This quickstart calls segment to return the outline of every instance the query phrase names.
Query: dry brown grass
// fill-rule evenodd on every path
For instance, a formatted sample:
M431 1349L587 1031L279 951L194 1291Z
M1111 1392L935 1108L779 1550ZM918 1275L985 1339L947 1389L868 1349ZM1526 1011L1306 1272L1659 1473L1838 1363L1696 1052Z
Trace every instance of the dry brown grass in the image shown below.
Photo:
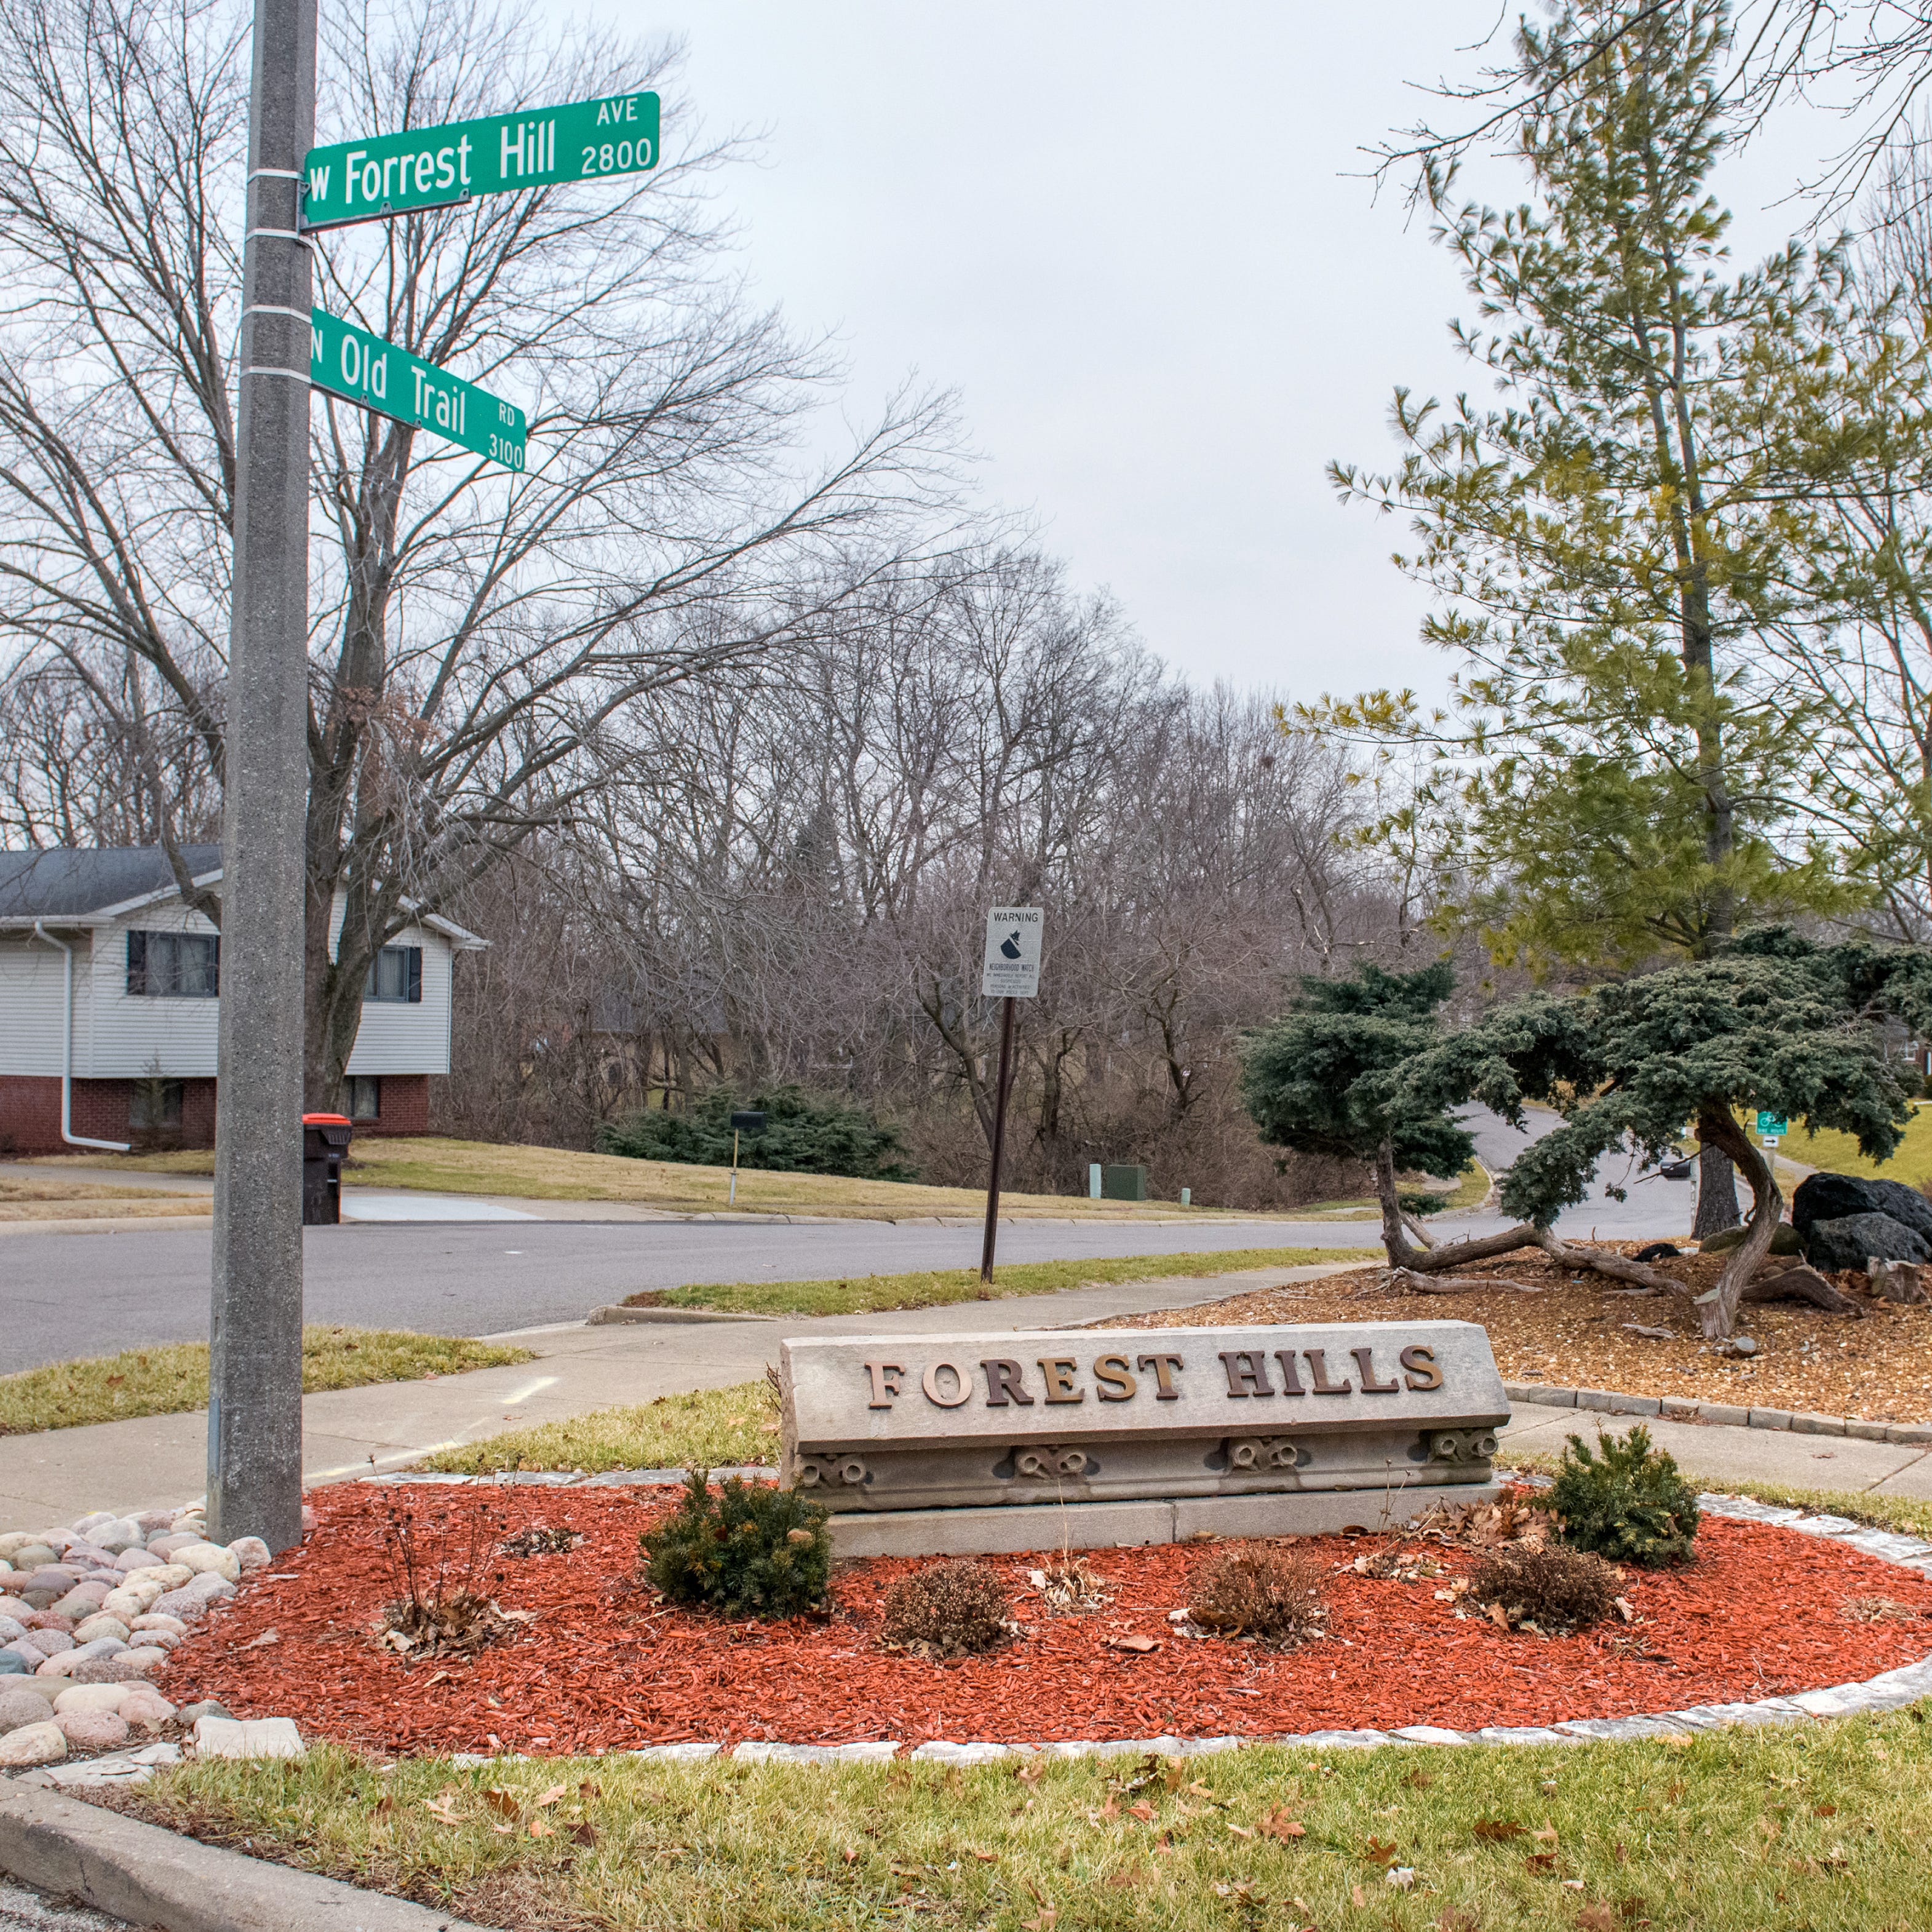
M73 1219L137 1218L180 1214L205 1215L212 1213L212 1197L130 1186L70 1181L54 1178L0 1176L0 1222L52 1221Z

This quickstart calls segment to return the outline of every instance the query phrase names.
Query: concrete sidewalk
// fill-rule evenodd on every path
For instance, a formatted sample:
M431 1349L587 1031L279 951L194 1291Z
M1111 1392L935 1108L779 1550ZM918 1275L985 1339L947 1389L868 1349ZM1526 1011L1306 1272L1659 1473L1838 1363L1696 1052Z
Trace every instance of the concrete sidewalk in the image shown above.
M1146 1312L1336 1271L1331 1264L1220 1275L1207 1291L1198 1277L1168 1277L1040 1296L846 1316L590 1327L578 1322L490 1338L519 1342L537 1358L520 1366L313 1395L304 1400L305 1476L316 1484L404 1466L436 1449L520 1425L562 1420L595 1409L754 1379L776 1360L778 1340L797 1334L1003 1333L1030 1327L1078 1326L1113 1316ZM123 1510L173 1505L200 1495L205 1486L206 1416L198 1412L0 1438L0 1528L37 1528L104 1507ZM1745 1480L1932 1498L1932 1448L1646 1418L1646 1427L1694 1478L1716 1486ZM1621 1431L1630 1419L1517 1402L1503 1449L1558 1454L1568 1433L1592 1441L1597 1422Z
M403 1466L443 1446L488 1436L506 1427L560 1420L596 1409L757 1378L776 1358L778 1340L787 1335L1010 1330L1086 1323L1113 1315L1144 1312L1202 1300L1204 1282L1196 1277L1168 1277L1036 1296L844 1316L590 1327L581 1322L491 1336L528 1347L538 1359L518 1366L311 1395L304 1400L304 1459L306 1480L318 1484ZM127 1510L170 1506L202 1494L206 1482L206 1413L200 1411L0 1438L0 1528L34 1528L105 1507ZM1214 1288L1228 1293L1335 1272L1333 1264L1252 1271L1214 1276Z

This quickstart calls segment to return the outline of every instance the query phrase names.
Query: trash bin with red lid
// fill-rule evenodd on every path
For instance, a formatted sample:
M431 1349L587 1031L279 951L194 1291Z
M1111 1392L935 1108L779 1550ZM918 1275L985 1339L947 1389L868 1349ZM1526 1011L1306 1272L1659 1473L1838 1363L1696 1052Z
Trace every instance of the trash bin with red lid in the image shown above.
M315 1112L303 1115L303 1162L302 1220L304 1225L334 1225L340 1222L340 1165L352 1138L352 1124L348 1117L336 1113Z

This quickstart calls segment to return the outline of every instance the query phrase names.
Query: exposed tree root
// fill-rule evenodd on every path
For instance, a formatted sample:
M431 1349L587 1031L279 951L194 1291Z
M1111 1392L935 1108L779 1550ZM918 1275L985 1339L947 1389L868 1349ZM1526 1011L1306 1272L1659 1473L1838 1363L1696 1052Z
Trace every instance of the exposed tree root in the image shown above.
M1502 1288L1532 1294L1544 1292L1544 1286L1499 1276L1472 1276L1437 1275L1398 1267L1391 1270L1390 1284L1402 1292L1422 1294L1446 1294Z

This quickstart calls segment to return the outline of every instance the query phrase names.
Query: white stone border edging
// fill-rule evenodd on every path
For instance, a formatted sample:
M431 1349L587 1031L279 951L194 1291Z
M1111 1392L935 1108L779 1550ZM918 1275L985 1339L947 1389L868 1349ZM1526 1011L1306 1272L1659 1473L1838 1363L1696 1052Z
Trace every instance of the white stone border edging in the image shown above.
M1736 1406L1677 1396L1652 1397L1623 1392L1505 1382L1504 1393L1511 1401L1618 1415L1844 1437L1897 1444L1932 1444L1932 1425L1880 1423L1824 1414Z

